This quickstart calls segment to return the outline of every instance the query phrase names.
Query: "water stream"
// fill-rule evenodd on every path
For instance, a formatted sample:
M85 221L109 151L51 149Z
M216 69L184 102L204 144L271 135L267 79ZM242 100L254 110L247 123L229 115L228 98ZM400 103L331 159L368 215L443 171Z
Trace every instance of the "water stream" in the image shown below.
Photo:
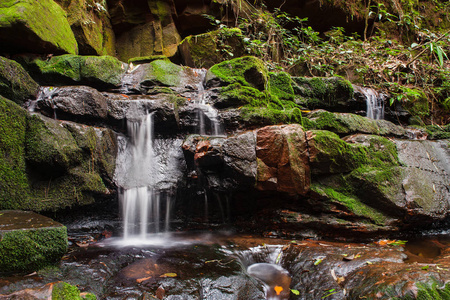
M366 116L371 119L378 120L384 119L384 102L385 98L384 95L379 93L375 90L371 88L362 87L358 86L354 86L355 90L361 93L365 97L366 101L367 108L366 112Z

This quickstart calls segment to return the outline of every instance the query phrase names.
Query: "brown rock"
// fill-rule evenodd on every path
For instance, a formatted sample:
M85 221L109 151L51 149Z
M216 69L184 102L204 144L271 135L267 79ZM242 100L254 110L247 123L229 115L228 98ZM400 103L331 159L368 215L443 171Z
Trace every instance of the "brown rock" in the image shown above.
M300 125L292 124L293 125L273 126L269 126L262 128L257 131L257 139L256 154L258 159L257 182L257 188L261 190L275 190L292 194L305 194L309 191L310 183L310 172L308 162L305 133Z

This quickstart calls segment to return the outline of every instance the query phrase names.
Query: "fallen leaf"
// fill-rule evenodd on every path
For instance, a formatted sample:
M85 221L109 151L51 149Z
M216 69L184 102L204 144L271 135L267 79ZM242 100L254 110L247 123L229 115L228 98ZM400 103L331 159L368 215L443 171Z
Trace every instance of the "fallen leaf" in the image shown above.
M152 278L151 276L149 277L142 278L136 279L137 284L138 283L142 283L142 282Z
M277 286L274 287L274 289L276 293L276 295L281 295L279 294L283 291L283 287L277 285Z
M295 295L300 295L300 292L298 290L292 289L291 288L291 292Z
M177 274L175 273L166 273L160 276L161 277L165 277L163 278L168 277L177 277Z

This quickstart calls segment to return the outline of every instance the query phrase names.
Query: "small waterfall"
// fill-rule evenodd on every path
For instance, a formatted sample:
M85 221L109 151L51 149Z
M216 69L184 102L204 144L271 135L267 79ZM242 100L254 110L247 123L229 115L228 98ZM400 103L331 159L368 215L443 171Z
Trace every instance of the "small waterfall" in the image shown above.
M170 185L165 180L175 174L170 169L177 169L176 163L170 159L173 154L170 150L165 151L167 157L162 158L158 156L155 149L168 146L157 145L153 131L153 114L151 113L139 118L128 119L127 124L128 137L122 137L119 141L119 149L115 179L119 187L119 199L121 204L123 220L123 236L124 240L132 243L145 241L149 234L166 233L170 230L171 201L174 195L170 192ZM167 166L162 167L161 159Z
M375 90L371 88L367 88L358 86L354 86L355 92L359 92L366 100L367 108L366 112L366 116L371 119L378 120L384 119L384 104L385 96L379 93Z
M199 131L199 135L206 135L219 136L224 135L224 130L219 119L218 112L216 109L206 102L206 95L203 84L206 75L207 69L196 69L195 71L199 78L199 80L196 85L197 92L197 96L194 102L198 107Z

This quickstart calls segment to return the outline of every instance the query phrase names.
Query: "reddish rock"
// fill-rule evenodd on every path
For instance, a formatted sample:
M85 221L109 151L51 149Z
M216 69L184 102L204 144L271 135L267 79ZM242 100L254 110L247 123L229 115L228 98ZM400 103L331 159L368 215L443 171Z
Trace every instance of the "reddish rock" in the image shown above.
M305 133L300 125L292 124L293 125L273 126L269 126L262 128L257 131L257 140L256 151L258 164L257 179L257 188L261 190L274 190L291 194L305 194L309 191L310 183L310 173L308 161L306 141Z

